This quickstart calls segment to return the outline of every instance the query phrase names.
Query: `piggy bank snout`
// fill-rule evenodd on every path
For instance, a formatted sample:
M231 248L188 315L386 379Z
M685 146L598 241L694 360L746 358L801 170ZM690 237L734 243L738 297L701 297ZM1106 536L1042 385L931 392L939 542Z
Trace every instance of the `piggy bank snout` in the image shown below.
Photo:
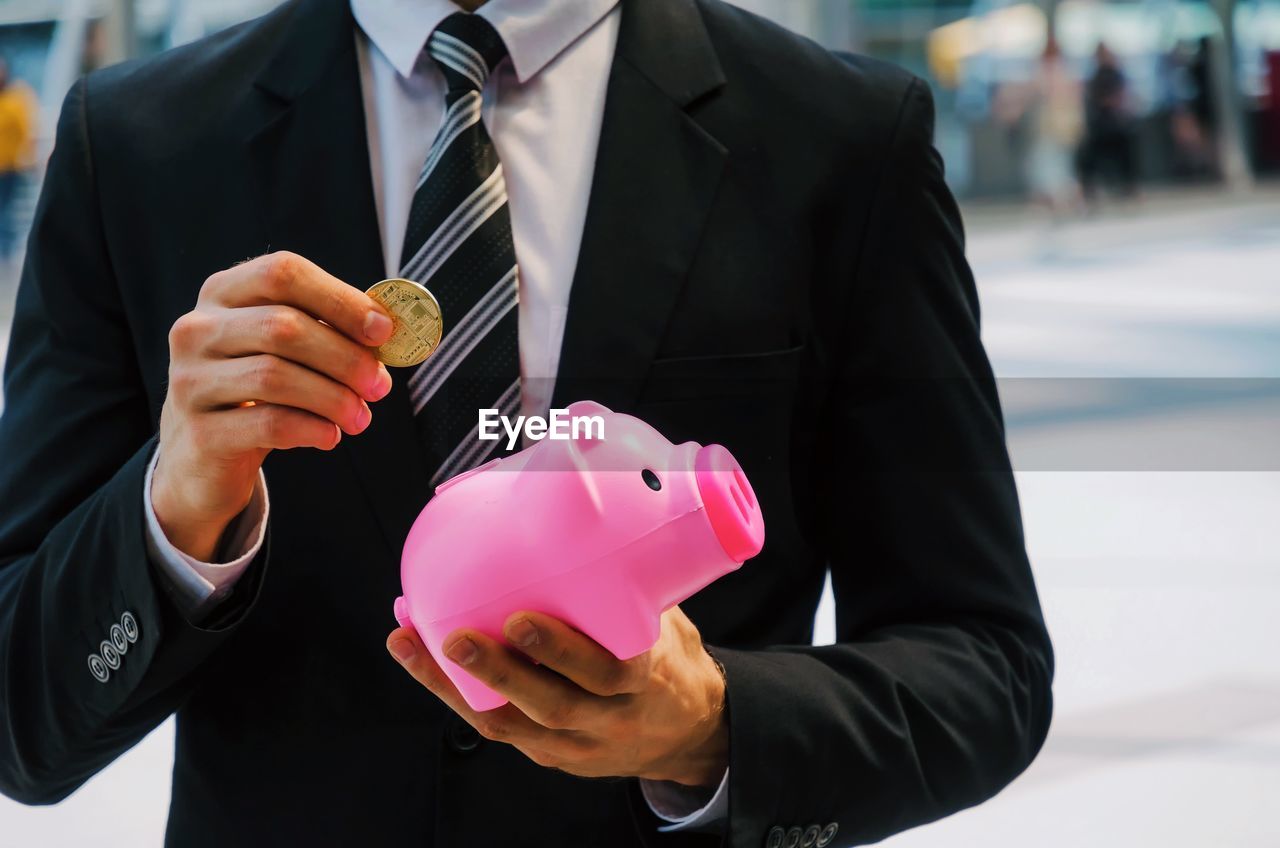
M727 555L735 562L743 562L759 553L764 542L764 523L757 498L742 468L726 448L714 444L700 448L695 458L695 478L711 527Z

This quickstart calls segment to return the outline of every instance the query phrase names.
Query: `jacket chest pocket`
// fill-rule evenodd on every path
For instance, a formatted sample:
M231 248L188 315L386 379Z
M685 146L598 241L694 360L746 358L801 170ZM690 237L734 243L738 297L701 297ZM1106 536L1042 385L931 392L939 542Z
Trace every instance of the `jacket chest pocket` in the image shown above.
M778 399L794 392L805 347L801 344L790 348L756 353L656 359L652 361L640 399L640 404L738 398Z

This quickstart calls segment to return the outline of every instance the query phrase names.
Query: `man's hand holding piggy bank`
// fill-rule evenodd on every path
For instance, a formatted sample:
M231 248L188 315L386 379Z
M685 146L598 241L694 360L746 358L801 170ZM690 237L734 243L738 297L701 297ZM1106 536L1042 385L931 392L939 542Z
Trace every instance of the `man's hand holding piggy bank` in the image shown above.
M708 787L718 782L729 759L724 677L693 624L676 605L761 551L765 531L759 505L742 469L724 447L687 442L676 446L643 422L587 401L570 406L569 415L603 418L603 436L544 441L445 482L420 515L406 541L402 566L403 595L394 606L401 627L390 635L387 648L411 674L486 737L510 743L538 763L583 776L634 776Z
M697 629L677 606L662 614L660 639L652 649L628 660L620 660L586 636L558 620L536 612L517 612L507 620L502 642L474 630L461 629L445 639L444 655L509 700L504 707L482 712L472 709L424 646L413 627L397 628L387 640L390 651L409 673L488 739L509 743L538 764L586 777L629 776L675 781L690 786L715 786L727 765L729 745L723 679L713 659L705 652ZM512 652L512 647L542 665L536 666Z

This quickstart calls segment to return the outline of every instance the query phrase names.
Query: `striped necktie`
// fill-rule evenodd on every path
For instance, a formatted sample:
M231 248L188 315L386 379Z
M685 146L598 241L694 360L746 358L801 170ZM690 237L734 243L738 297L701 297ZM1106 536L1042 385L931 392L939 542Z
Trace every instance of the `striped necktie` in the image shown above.
M418 368L408 381L413 410L434 472L432 486L486 461L503 442L478 440L477 425L479 408L498 409L502 415L514 416L520 408L520 376L517 325L518 274L502 164L481 119L482 90L490 73L508 54L502 39L490 23L478 15L459 12L448 16L431 35L426 49L442 70L447 86L444 118L420 174L411 206L401 264L401 276L424 283L440 301L446 331L435 353Z

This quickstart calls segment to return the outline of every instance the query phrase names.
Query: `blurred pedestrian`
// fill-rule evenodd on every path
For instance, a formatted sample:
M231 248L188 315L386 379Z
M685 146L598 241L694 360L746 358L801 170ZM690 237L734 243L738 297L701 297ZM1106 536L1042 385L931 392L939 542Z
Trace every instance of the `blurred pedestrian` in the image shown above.
M1051 34L1046 43L1032 87L1029 108L1032 139L1026 162L1028 183L1034 200L1044 205L1056 215L1076 210L1080 200L1080 190L1073 171L1072 158L1081 138L1083 119L1082 91L1079 82L1070 72L1055 38Z
M34 164L35 97L29 86L19 81L10 81L7 61L0 56L0 260L7 260L12 255L16 240L16 229L13 219L13 202L23 175Z
M1199 173L1214 177L1220 176L1220 163L1218 133L1218 118L1212 74L1214 43L1207 35L1199 39L1189 64L1188 71L1191 87L1188 113L1194 123L1196 136L1193 152Z
M1077 168L1084 197L1087 202L1094 202L1100 178L1110 179L1121 196L1130 197L1137 192L1137 167L1133 120L1129 99L1128 82L1115 55L1105 43L1099 42L1095 55L1096 67L1085 87L1085 133L1077 155Z
M1174 175L1183 179L1197 179L1213 175L1215 169L1211 140L1200 117L1203 94L1198 78L1197 65L1199 58L1188 43L1182 42L1161 57L1157 67L1158 108L1168 123L1168 139L1171 143L1171 161Z

